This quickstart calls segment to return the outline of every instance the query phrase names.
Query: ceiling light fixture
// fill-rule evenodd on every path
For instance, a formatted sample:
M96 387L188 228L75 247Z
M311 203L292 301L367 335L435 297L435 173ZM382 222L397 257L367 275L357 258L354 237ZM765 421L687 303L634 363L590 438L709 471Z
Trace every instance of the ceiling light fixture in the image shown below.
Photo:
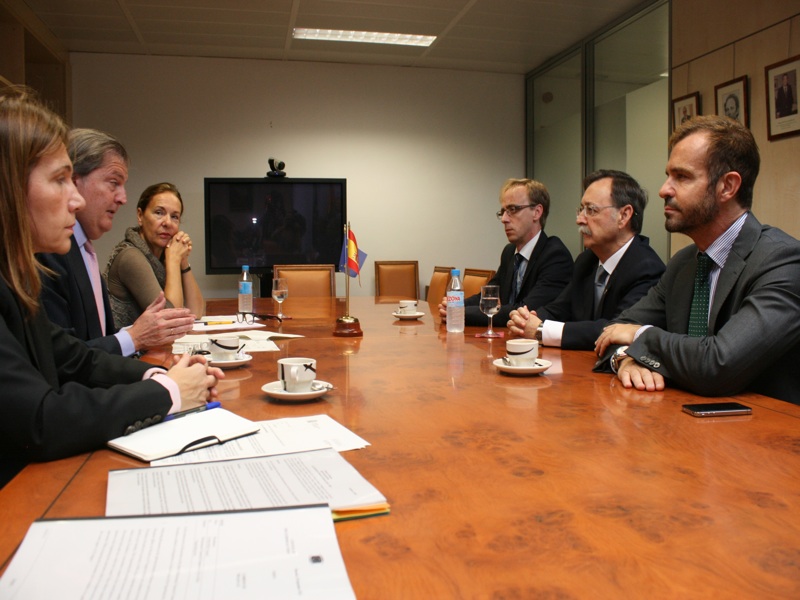
M417 46L427 47L431 45L437 36L359 31L294 28L292 36L296 39L325 40L330 41L351 42L385 44Z

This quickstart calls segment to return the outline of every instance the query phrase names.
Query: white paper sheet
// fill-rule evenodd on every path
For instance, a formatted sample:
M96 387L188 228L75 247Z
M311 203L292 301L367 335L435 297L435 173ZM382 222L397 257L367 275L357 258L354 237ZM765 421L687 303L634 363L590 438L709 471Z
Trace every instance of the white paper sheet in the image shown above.
M211 336L204 334L188 334L173 342L172 354L181 354L189 352L203 344L208 344ZM241 341L240 344L244 344L240 352L248 354L255 352L266 351L275 351L279 350L278 346L273 342L268 339L261 339L253 340L244 334L240 332L237 334Z
M33 524L0 582L0 599L49 600L124 598L128 600L147 600L155 598L190 598L194 600L236 600L273 598L290 599L349 600L355 598L338 545L329 507L324 505L303 508L173 516L38 521Z
M386 503L386 498L337 452L331 448L300 453L225 461L110 471L108 478L106 516L169 514L295 506L319 503L328 503L332 510L346 510Z
M271 339L283 339L305 337L301 335L281 333L263 330L251 330L249 331L234 331L230 333L238 336L244 345L240 352L247 353L266 351L276 351L280 349ZM193 348L203 343L208 343L211 336L205 333L199 334L198 333L185 335L174 342L172 349L172 354L182 354L186 352L190 352ZM221 329L232 329L227 326L220 326Z
M214 446L151 462L151 466L160 466L204 462L293 453L330 447L339 452L365 448L369 443L327 415L276 419L259 422L261 429L258 433Z

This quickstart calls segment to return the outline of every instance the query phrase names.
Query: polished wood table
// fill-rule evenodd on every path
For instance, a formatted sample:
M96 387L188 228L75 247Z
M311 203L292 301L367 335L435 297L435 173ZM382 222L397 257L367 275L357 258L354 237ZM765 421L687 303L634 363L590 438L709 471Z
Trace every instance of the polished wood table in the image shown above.
M372 443L369 448L343 454L392 503L391 515L335 524L350 578L359 599L424 598L800 598L800 407L749 393L736 398L754 408L751 417L700 419L681 413L681 405L699 398L672 388L660 394L625 390L609 375L591 373L593 354L545 348L542 356L554 364L544 375L528 377L502 375L491 363L504 354L504 340L475 339L482 328L469 328L464 335L448 335L425 303L420 321L396 321L391 315L394 304L364 297L352 299L350 313L360 319L364 338L332 337L333 322L344 313L344 300L289 299L282 308L292 317L279 330L307 337L278 341L279 352L256 353L251 366L229 371L219 387L225 408L255 420L326 413ZM64 460L29 466L0 492L0 558L5 566L33 519L103 515L108 470L145 465L111 451L103 450ZM260 386L276 379L276 358L307 355L318 360L319 377L336 387L318 402L279 405L265 397ZM211 301L210 309L222 315L235 311L232 301ZM272 311L271 300L259 300L258 310ZM151 353L150 361L168 361L166 354Z

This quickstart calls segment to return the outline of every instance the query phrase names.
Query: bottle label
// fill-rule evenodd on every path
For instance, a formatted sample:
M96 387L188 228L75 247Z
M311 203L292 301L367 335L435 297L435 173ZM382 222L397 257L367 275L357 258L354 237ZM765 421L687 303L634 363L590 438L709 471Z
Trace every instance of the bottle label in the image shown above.
M252 281L240 281L238 285L238 292L240 295L245 294L247 295L252 294Z
M446 300L447 304L458 307L460 306L464 306L464 291L457 291L451 290L447 291Z

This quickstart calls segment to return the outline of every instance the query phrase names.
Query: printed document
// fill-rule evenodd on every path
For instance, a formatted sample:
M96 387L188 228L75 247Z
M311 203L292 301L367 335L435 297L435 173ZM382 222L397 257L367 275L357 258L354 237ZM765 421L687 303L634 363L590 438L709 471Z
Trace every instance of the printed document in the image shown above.
M222 445L217 445L151 462L151 466L159 466L224 460L293 453L330 447L339 452L365 448L369 443L327 415L312 416L277 419L257 422L261 428L256 434L229 441Z
M337 452L331 448L292 454L203 463L110 471L108 478L106 516L170 514L296 506L321 503L329 504L336 520L388 513L389 508L385 497Z
M286 599L351 600L355 598L342 557L328 506L320 505L292 509L247 511L173 516L48 520L33 523L0 582L0 597L29 600L122 598L133 600L188 598L200 600L236 600L274 598Z

